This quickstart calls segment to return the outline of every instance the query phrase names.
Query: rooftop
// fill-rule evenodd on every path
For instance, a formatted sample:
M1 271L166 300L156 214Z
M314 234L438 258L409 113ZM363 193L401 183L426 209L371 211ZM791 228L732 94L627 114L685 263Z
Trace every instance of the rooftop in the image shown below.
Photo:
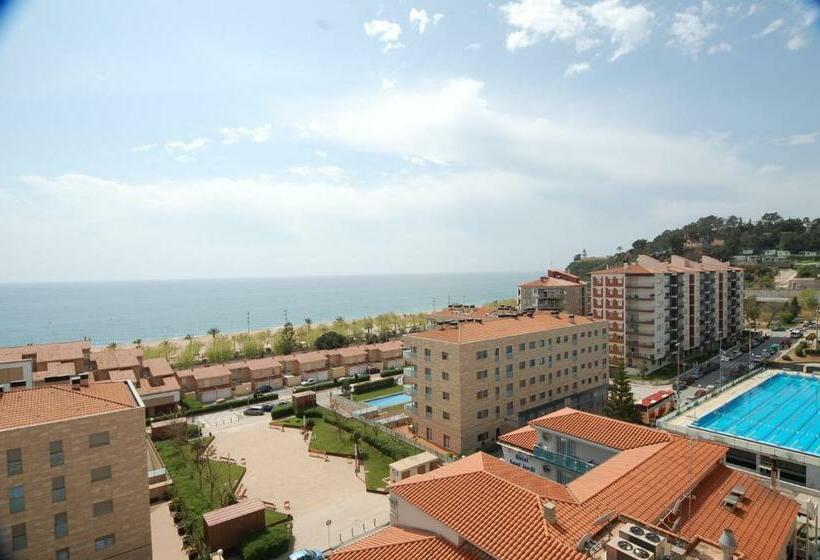
M478 322L459 323L458 326L435 329L407 335L406 339L418 338L453 343L468 343L536 333L579 326L597 325L606 326L605 321L598 321L585 317L537 311L531 315L523 314L512 317L504 317L492 318Z
M152 377L165 377L174 375L174 371L167 360L164 358L150 358L148 359L143 359L143 368L148 370L149 375Z
M716 259L704 255L699 262L675 255L671 256L669 262L664 262L646 255L639 255L637 262L618 267L598 270L590 274L625 274L646 275L660 273L674 273L721 271L742 271L743 269L735 267Z
M91 361L95 363L98 370L127 369L141 366L139 365L143 354L142 350L137 348L116 348L91 353Z
M537 279L519 284L520 287L573 287L585 285L585 282L581 281L580 277L571 274L561 270L549 269L546 276L542 276Z
M57 361L72 361L84 358L84 352L90 351L91 343L87 341L72 341L68 342L45 344L35 344L11 347L0 348L0 361L19 361L28 356L34 356L37 362L43 363Z
M12 429L68 420L87 416L140 407L126 382L92 382L86 387L72 388L68 385L48 385L32 388L17 389L0 395L0 430Z
M646 407L651 406L675 394L670 390L661 390L655 392L648 396L642 399L640 402L641 405Z
M178 377L191 376L198 380L205 379L209 379L223 377L230 377L232 372L224 365L213 365L211 366L199 367L191 369L178 371L177 373Z
M423 531L394 527L390 527L371 534L328 555L331 560L479 560L480 556L467 551L462 547L458 548L445 539L434 534Z
M235 519L243 517L243 516L265 510L265 505L261 500L255 499L246 500L214 510L204 513L202 517L204 524L209 527Z
M613 449L622 450L671 441L672 435L655 429L569 408L565 408L530 421L531 426L536 426L602 445Z

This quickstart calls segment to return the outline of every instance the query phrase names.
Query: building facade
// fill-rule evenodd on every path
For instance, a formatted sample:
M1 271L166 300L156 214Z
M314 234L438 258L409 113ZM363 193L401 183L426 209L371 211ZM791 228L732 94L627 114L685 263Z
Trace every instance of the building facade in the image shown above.
M622 366L639 371L651 371L675 359L679 349L681 357L691 356L721 346L729 346L740 337L742 330L743 270L706 256L699 263L673 255L668 263L641 254L636 263L617 268L596 271L591 274L592 291L591 296L592 318L609 322L610 364L614 367Z
M133 385L127 382L78 383L69 386L51 385L7 391L0 394L0 452L5 463L0 471L3 489L0 500L0 557L12 560L48 560L96 559L143 560L152 558L146 451L145 416L141 401Z
M523 283L518 286L518 308L522 311L529 309L552 311L562 311L577 315L586 315L589 309L587 284L578 277L561 270L549 269L546 275L532 281Z
M501 434L547 412L567 406L590 410L601 410L606 397L607 383L607 324L602 321L551 312L533 312L528 314L514 313L510 316L496 316L405 336L405 357L410 365L405 369L404 384L413 401L404 406L418 436L456 453L468 452L491 443Z

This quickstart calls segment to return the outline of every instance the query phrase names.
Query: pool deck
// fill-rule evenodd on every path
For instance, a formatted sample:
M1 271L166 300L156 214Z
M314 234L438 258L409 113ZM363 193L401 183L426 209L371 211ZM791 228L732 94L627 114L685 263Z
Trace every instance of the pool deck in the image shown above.
M816 455L785 448L763 442L701 428L693 425L699 419L725 405L730 401L771 378L784 372L780 370L766 370L740 382L692 407L677 414L661 419L657 424L663 429L698 439L704 439L732 447L764 453L806 464L820 465L820 458ZM785 372L791 375L809 375L793 372Z

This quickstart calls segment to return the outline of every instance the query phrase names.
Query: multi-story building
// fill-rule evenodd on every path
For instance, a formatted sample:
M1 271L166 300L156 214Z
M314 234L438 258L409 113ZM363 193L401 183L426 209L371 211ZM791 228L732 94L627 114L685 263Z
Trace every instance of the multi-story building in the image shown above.
M588 297L587 284L578 277L564 271L550 268L545 275L535 280L519 284L518 289L518 308L523 311L527 309L546 310L551 311L555 310L577 315L586 315L588 310Z
M15 560L55 559L60 560L88 559L144 560L152 557L146 452L145 415L139 396L130 382L90 382L77 378L69 385L50 384L38 387L4 390L0 395L0 452L5 463L0 471L3 490L0 496L0 558Z
M600 411L605 401L607 386L607 324L603 321L552 312L511 313L507 315L496 315L405 336L405 357L410 364L404 371L404 388L413 398L405 407L417 436L457 453L468 452L490 443L502 433L546 412L567 406Z
M510 449L529 470L480 452L433 470L390 484L391 526L328 553L329 560L424 560L431 558L454 560L605 560L610 559L735 560L786 560L812 542L798 541L807 531L797 502L764 485L757 477L730 469L724 464L727 448L711 443L691 440L660 431L566 408L538 419L517 432L513 442L504 436L505 457ZM575 473L565 484L554 480L555 468Z
M668 263L641 254L636 263L621 267L596 271L591 274L592 291L591 302L592 318L609 321L610 366L650 371L671 361L679 353L683 357L730 344L739 337L742 331L743 270L704 255L700 263L673 255Z

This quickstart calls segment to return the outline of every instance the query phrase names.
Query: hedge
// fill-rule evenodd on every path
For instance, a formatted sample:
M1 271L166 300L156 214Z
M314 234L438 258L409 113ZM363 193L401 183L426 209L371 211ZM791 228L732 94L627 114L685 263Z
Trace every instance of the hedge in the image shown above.
M277 419L292 416L294 413L293 405L287 404L272 409L271 414L272 419Z
M321 407L309 408L301 413L308 417L321 417L326 422L333 425L339 426L346 431L356 434L364 441L392 459L397 460L420 453L420 449L375 428L370 428L361 421L336 415L330 411Z
M395 376L403 374L404 368L398 367L400 368L397 368L387 369L382 372L381 373L382 378L387 377Z
M390 387L395 385L395 379L388 377L389 378L378 379L376 380L358 383L352 386L353 393L359 393L372 391L378 389Z
M340 385L343 378L335 379L317 383L313 385L307 386L299 385L293 389L293 393L297 393L310 390L319 390L336 387ZM370 374L362 373L364 374L358 374L351 378L349 378L351 383L357 383L362 382L359 380L366 380L370 378Z
M254 534L244 540L241 546L241 558L244 560L266 560L287 553L291 547L291 543L292 539L288 524L282 523L267 528L263 531Z

